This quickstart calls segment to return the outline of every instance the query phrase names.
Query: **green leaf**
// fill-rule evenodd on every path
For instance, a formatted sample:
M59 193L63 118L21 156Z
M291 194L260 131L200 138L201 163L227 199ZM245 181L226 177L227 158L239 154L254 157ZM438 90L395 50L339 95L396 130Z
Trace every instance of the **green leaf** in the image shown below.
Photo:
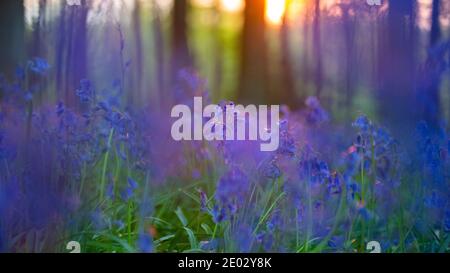
M186 227L184 227L184 229L186 232L187 233L191 248L192 249L198 249L198 244L197 239L194 234L194 233L190 228Z
M213 233L211 228L205 223L202 223L201 226L203 230L204 230L207 235L211 235Z
M184 227L186 227L188 224L188 222L181 208L179 207L178 207L175 212L178 218Z
M171 234L166 236L160 238L160 239L154 241L155 244L160 244L160 243L171 239L175 237L175 235Z

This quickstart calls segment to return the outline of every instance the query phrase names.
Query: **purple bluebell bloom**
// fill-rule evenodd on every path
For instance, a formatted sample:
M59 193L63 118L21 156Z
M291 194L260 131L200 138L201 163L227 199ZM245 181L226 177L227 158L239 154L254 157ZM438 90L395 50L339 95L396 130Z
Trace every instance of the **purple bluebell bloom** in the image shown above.
M28 62L28 66L30 70L37 74L43 75L44 74L50 69L50 66L46 60L42 58L38 57L36 57Z
M149 233L141 232L138 237L138 250L143 253L152 253L153 251L153 240Z

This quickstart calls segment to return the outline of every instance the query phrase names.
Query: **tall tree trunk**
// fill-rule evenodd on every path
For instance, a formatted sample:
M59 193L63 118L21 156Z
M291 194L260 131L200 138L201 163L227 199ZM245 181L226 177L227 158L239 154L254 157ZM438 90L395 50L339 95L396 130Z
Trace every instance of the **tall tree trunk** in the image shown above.
M66 20L66 5L61 5L60 12L58 20L58 24L56 38L57 36L55 61L56 63L56 88L58 91L63 93L64 98L66 98L65 81L65 72L64 74L65 69L64 65L65 63L64 58L64 54L67 43L66 36L65 37L67 21Z
M39 0L39 7L38 16L36 20L33 24L33 38L32 40L30 52L32 57L46 57L45 46L42 41L45 41L45 31L46 10L47 0Z
M164 42L162 26L159 8L157 2L153 0L152 5L152 12L154 15L154 19L152 24L153 28L153 33L154 37L153 37L155 49L155 53L154 55L156 67L155 66L156 73L155 71L156 77L156 87L158 94L158 99L160 103L156 105L157 107L164 102L163 99L168 95L166 91L166 87L165 72L166 67L164 66L165 62L165 57Z
M311 26L310 28L311 4L309 1L305 3L305 12L303 20L304 20L302 28L302 32L301 34L303 46L303 51L301 54L300 62L301 64L301 71L300 100L305 101L308 91L306 87L308 85L312 75L311 70L309 58L311 45L310 32Z
M430 46L432 46L436 45L441 38L441 36L440 17L441 1L439 0L433 0L432 5L431 29L430 38Z
M221 20L220 1L216 0L214 2L214 6L213 10L215 18L217 18L214 23L213 29L214 33L214 78L212 84L212 91L213 99L220 97L221 90L223 77L222 78L223 72L223 48L222 33L220 30Z
M24 10L24 4L22 0L1 0L0 5L0 74L3 73L8 77L12 76L16 66L21 62L22 62L25 54L25 33Z
M389 0L389 6L387 28L383 33L386 33L385 41L381 47L378 58L379 62L379 90L378 94L379 113L385 120L385 122L399 134L409 133L415 124L416 110L414 91L416 66L415 57L416 31L415 26L415 10L416 6L414 0Z
M316 96L320 98L322 94L323 84L323 68L322 53L321 46L322 48L321 35L321 19L320 0L315 0L314 10L313 29L313 52L315 64L314 71L314 79L316 91Z
M78 104L75 99L75 92L80 84L80 80L87 78L87 17L89 9L86 0L81 0L81 6L68 6L69 12L69 21L67 25L66 33L68 34L67 41L68 39L68 47L66 53L66 68L65 72L66 84L65 88L66 96L66 104L73 106Z
M142 40L141 17L141 7L140 0L135 0L133 15L134 44L135 49L134 54L133 63L134 73L132 73L133 77L132 82L132 87L129 91L129 97L130 101L127 103L135 103L136 95L139 99L141 97L140 94L142 91L142 82L143 60L143 53L142 46L143 40Z
M440 0L433 0L431 23L431 27L429 47L430 47L429 53L424 70L425 70L422 76L426 77L422 81L422 87L419 91L423 93L419 95L422 105L423 117L430 125L436 129L439 125L440 113L440 101L439 90L441 83L442 66L444 55L442 51L439 47L439 42L441 38L441 29L439 20L440 14L440 7L441 5Z
M239 99L243 102L250 102L256 104L268 103L267 102L269 98L267 79L267 60L266 53L267 53L265 37L265 1L245 0L244 21L242 37L240 80L239 89Z
M172 74L173 84L177 80L179 71L184 68L191 67L192 65L192 60L190 54L188 45L187 32L187 19L188 9L189 4L187 0L176 0L173 5L172 24Z
M33 24L32 38L28 45L29 49L28 50L30 57L39 57L47 59L46 49L46 45L44 41L46 41L45 29L46 11L47 0L39 0L38 16ZM47 85L47 78L41 78L36 75L29 75L28 82L30 86L37 84L39 84L42 89ZM39 104L43 99L43 92L38 92L34 97L34 101Z
M280 103L288 105L292 109L299 106L298 99L295 93L295 85L293 77L293 69L291 52L289 34L290 29L289 28L288 15L287 17L288 12L284 13L282 22L280 34L281 48L281 54L282 76L282 84L283 82L282 90L277 90L278 95L279 101L275 101L275 103ZM288 11L292 2L288 0L284 3L286 3L285 10Z
M355 19L350 15L349 6L345 6L343 9L343 16L342 18L344 34L344 39L345 51L343 55L345 59L344 58L345 70L345 82L344 86L345 90L345 108L347 112L346 114L350 114L352 102L355 92L356 85L354 80L357 78L355 68L356 64L355 51L355 37L356 29Z

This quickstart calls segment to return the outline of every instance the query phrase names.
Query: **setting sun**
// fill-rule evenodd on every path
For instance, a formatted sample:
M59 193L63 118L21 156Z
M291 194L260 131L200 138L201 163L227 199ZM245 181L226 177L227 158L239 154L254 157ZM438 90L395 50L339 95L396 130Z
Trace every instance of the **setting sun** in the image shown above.
M273 25L277 25L281 24L285 12L286 0L257 0L260 1L266 1L266 10L265 15L267 22ZM244 8L245 4L245 0L220 0L221 7L224 11L229 12L239 12Z
M266 0L266 18L268 22L272 24L277 25L281 24L285 9L286 0Z

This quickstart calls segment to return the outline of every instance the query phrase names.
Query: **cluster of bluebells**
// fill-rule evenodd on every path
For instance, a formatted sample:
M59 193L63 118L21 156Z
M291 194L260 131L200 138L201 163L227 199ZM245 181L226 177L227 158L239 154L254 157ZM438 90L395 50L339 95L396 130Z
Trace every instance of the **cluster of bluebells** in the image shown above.
M113 82L111 89L98 94L90 80L81 80L78 90L73 90L79 100L75 102L60 101L53 106L40 103L35 95L45 91L44 84L46 75L51 67L43 58L34 58L28 62L26 68L18 67L12 82L1 76L0 129L0 159L1 163L0 182L0 249L27 251L24 246L16 244L25 241L28 233L36 229L46 230L50 236L58 234L66 227L75 226L74 219L83 219L82 215L87 212L92 215L88 219L96 229L109 228L113 225L119 230L124 228L121 220L107 219L101 207L95 207L83 212L80 208L86 208L83 189L97 191L98 185L85 182L98 175L95 167L109 153L111 157L116 156L124 162L128 162L127 167L130 171L145 169L147 160L143 160L146 150L141 147L146 146L138 126L120 103L118 84ZM116 183L117 190L107 189L107 195L112 198L115 192L120 192L121 200L129 200L134 197L139 186L138 182L128 176L123 183ZM112 178L111 173L106 173L108 180L123 179L122 176Z
M344 237L335 230L334 225L345 227L355 219L381 226L385 226L395 213L404 210L404 206L414 207L418 196L410 199L402 197L402 191L415 192L404 181L411 178L409 170L419 168L419 173L414 175L428 179L420 184L426 194L425 199L425 206L431 206L437 211L433 221L426 215L414 215L415 211L403 212L429 223L436 222L435 227L442 227L446 233L449 229L449 180L448 139L444 133L438 140L431 140L427 133L425 123L419 124L419 156L414 151L406 150L386 129L371 122L367 116L361 115L352 123L357 135L344 151L336 152L342 156L336 161L325 159L312 145L302 139L306 135L292 128L298 121L295 113L290 113L280 123L280 145L278 150L263 157L256 164L240 163L240 167L248 173L258 173L258 175L244 175L239 168L233 167L220 178L217 184L213 209L204 209L209 212L216 223L230 222L233 232L242 236L232 236L239 246L233 249L240 251L284 251L293 245L293 241L285 238L296 237L305 240L312 238L324 239L330 249L344 249ZM284 199L275 205L266 218L263 227L255 225L265 212L258 209L259 204L254 192L250 194L248 190L268 186L282 185L281 191L284 192ZM328 115L320 106L316 98L309 98L307 102L308 108L300 113L307 127L301 127L305 130L320 128L328 119ZM396 234L382 242L386 248L400 244ZM376 236L386 238L386 230L381 229ZM412 247L412 240L410 236L404 240L408 247ZM202 207L206 208L206 194L202 193ZM248 220L249 211L253 218L253 222ZM413 161L409 158L418 158L419 162ZM409 224L416 225L413 219Z
M231 141L174 143L162 132L169 132L167 119L160 114L124 106L123 79L113 81L110 87L99 92L91 81L84 78L74 92L77 102L61 100L54 105L45 105L38 100L45 87L39 79L46 76L51 67L43 58L33 58L22 68L18 68L14 79L10 82L4 77L0 77L1 98L0 107L0 250L29 251L23 245L28 233L45 229L50 234L58 234L69 228L77 229L84 224L98 234L113 230L114 235L133 234L137 250L147 252L158 250L152 232L148 232L145 221L154 211L148 192L142 191L144 184L152 179L154 188L162 189L166 181L176 181L182 185L194 181L207 184L200 192L200 211L216 227L202 248L209 251L289 251L310 250L307 241L328 246L330 250L346 249L344 238L355 222L376 226L371 235L385 238L386 245L398 246L398 234L387 236L384 228L398 211L410 218L404 221L418 230L424 230L423 226L448 233L450 229L450 155L450 142L445 130L431 130L424 121L417 126L415 151L406 152L385 128L376 125L367 116L361 115L352 123L352 136L345 135L345 147L332 147L335 143L329 140L328 146L311 138L318 134L329 134L329 116L316 97L307 98L303 111L291 112L284 107L280 124L280 143L277 151L264 153L259 150L259 143L247 141ZM201 95L209 101L204 82L192 70L181 70L175 90L176 100L192 102L191 97ZM105 198L94 205L86 202L88 198ZM138 221L125 219L138 214ZM404 240L412 246L411 236ZM221 102L222 108L232 102Z
M296 234L305 238L309 221L314 227L311 236L326 233L327 228L325 223L333 220L334 209L342 191L343 183L342 175L332 169L310 145L301 142L302 135L290 125L297 122L289 117L295 117L295 113L285 113L285 119L280 122L280 144L277 151L260 155L257 149L251 149L251 144L245 142L245 147L235 143L224 143L222 149L226 170L217 182L213 202L208 200L206 193L200 191L201 207L202 211L207 212L216 224L231 223L228 233L235 243L231 250L244 252L257 251L285 251L292 243L287 238ZM309 126L319 127L328 120L328 114L321 107L316 97L307 99L308 109L300 114L307 120ZM272 197L268 202L277 202L270 212L264 211L271 205L261 204L258 189L264 188L270 189L276 185L278 198ZM309 198L311 213L307 216L308 200ZM238 156L233 156L234 149L238 151ZM257 224L263 218L264 222Z
M423 200L423 203L427 209L429 215L432 219L427 219L437 229L443 228L444 232L450 232L450 160L449 156L450 152L450 139L443 129L437 130L432 129L426 122L420 122L416 129L416 142L417 152L416 161L414 165L419 171L420 182L426 194Z
M217 203L214 207L213 212L214 222L221 222L227 219L231 219L244 204L244 202L250 189L250 183L248 177L237 167L232 167L226 174L221 177L217 185L215 196Z

